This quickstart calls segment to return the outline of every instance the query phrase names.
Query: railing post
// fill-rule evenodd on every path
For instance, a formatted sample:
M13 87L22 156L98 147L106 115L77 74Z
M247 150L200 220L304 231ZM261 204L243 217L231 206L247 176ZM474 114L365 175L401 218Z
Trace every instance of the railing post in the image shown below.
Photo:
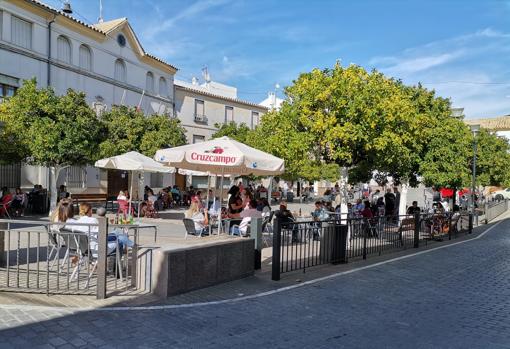
M485 224L488 224L489 222L489 205L487 201L486 201L484 205L485 219Z
M420 213L415 213L414 218L414 248L419 248L420 227Z
M106 217L98 217L99 226L98 227L98 253L97 276L97 280L96 299L106 299L106 278L107 256L107 237L108 223Z
M276 281L280 280L280 266L281 260L280 262L281 254L281 224L279 218L275 217L273 221L273 240L272 263L272 280Z
M469 220L468 229L468 233L471 234L473 230L473 213L469 213Z
M448 240L451 240L452 236L452 216L450 213L448 216Z
M6 264L6 260L5 241L5 231L7 228L7 223L0 223L0 267L4 267Z
M362 230L363 236L363 259L366 260L367 258L367 245L368 223L367 218L363 219L363 232Z
M262 256L261 258L262 242L262 218L251 218L251 224L250 229L251 237L255 239L254 264L254 270L261 270L261 262Z

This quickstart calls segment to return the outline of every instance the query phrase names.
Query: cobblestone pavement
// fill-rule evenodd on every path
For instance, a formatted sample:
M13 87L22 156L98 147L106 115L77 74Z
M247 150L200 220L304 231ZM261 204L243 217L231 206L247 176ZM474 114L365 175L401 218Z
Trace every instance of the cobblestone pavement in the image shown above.
M361 270L298 288L257 298L228 303L199 306L144 310L112 310L78 311L59 309L26 307L16 309L0 308L0 348L20 347L65 348L83 347L166 348L200 348L233 347L286 348L290 347L327 348L510 348L510 233L510 220L505 220L486 235L478 239Z

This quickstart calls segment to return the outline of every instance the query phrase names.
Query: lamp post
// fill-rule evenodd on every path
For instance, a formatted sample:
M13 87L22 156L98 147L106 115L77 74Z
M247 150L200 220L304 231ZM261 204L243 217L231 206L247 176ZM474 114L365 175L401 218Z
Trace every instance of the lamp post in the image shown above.
M472 174L471 207L471 212L474 217L475 209L475 200L476 178L476 170L477 148L477 136L480 130L480 125L477 124L469 126L473 135L473 153L472 170Z

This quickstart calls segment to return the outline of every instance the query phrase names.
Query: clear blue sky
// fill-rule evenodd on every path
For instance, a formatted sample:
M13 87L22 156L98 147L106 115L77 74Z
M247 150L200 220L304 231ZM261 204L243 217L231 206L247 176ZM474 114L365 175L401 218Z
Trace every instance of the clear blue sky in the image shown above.
M213 80L236 86L241 98L257 102L262 101L277 82L282 86L290 84L300 73L316 68L331 67L338 58L345 65L354 63L369 69L375 68L411 84L421 81L444 97L451 97L454 105L464 107L467 117L492 116L510 114L510 0L504 0L308 0L164 0L103 0L104 20L127 17L146 50L178 67L177 78L187 80L194 76L200 77L201 68L207 65ZM99 12L99 0L72 0L75 16L95 23ZM60 8L62 0L43 0L50 5Z

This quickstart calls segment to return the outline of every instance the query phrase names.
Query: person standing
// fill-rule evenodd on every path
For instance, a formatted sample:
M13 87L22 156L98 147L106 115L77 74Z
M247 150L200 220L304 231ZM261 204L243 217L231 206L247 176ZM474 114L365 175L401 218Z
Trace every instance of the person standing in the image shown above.
M397 218L400 213L399 211L400 207L400 201L401 195L398 189L395 185L394 190L395 199L394 214Z
M391 217L394 213L396 197L395 196L391 191L391 189L387 189L385 196L384 194L385 206L385 214L387 217Z

